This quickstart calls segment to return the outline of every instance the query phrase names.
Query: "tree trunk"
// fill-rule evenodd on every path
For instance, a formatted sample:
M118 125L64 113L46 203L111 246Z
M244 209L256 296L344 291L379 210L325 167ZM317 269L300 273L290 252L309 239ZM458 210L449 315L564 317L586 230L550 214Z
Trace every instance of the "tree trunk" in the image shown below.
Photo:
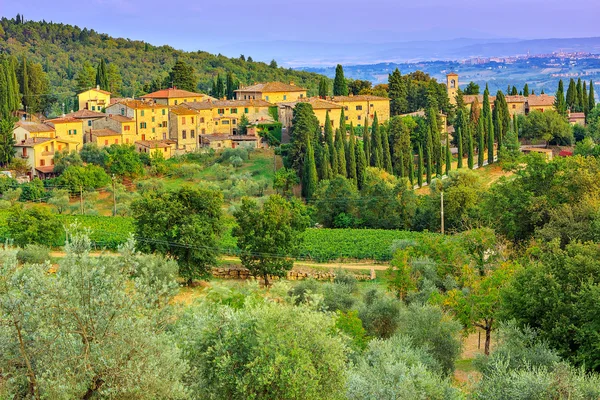
M269 283L268 276L266 273L264 276L263 274L265 288L268 288L269 287Z
M491 326L487 326L487 324L485 329L486 335L485 339L484 354L489 356L491 337Z

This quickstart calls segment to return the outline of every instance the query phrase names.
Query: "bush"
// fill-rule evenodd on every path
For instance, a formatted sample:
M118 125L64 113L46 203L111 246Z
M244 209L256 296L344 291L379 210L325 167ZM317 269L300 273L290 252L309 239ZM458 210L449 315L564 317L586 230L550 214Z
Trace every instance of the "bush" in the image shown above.
M34 201L41 200L45 195L45 190L42 181L36 178L31 181L23 184L20 186L22 193L20 199L22 201Z
M337 311L348 312L354 306L356 299L352 292L352 288L344 284L332 283L323 284L323 304L326 309L333 312Z
M37 206L28 209L24 209L21 205L15 205L10 210L7 220L8 232L10 236L18 246L23 246L36 243L50 246L57 245L61 237L62 229L60 222L57 219L48 209Z
M188 180L192 180L195 176L195 175L201 171L201 167L199 165L193 164L183 164L177 168L173 171L174 176L184 179Z
M217 161L219 163L231 163L233 158L238 157L244 162L249 159L249 155L248 150L242 147L240 147L233 149L224 149Z
M312 279L307 279L299 282L295 285L288 291L288 295L293 298L296 305L304 303L308 303L314 301L315 298L314 295L319 293L320 285L316 280Z
M359 309L359 315L369 336L381 338L389 338L396 332L399 322L399 315L402 305L398 300L387 296L376 289L371 289L365 294L363 306Z
M50 249L46 246L35 244L28 244L25 248L21 249L17 252L17 257L18 261L24 264L40 264L50 259Z

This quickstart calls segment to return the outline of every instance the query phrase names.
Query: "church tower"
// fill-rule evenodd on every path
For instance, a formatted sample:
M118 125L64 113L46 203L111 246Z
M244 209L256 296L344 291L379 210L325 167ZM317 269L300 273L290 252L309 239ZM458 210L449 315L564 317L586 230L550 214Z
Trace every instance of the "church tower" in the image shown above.
M447 89L448 97L450 101L450 104L455 105L456 103L456 97L457 91L459 87L458 74L454 73L450 73L446 75L447 79Z

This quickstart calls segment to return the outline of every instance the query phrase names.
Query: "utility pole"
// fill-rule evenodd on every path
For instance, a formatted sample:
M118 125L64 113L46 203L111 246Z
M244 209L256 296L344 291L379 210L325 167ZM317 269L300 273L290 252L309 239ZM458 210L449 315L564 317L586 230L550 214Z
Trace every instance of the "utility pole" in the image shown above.
M444 197L444 193L445 192L441 191L441 210L440 214L441 218L441 234L444 234L444 203L443 199Z
M115 180L115 176L116 175L112 174L112 185L113 203L113 216L116 216L117 211L116 206L116 199Z
M83 191L82 186L80 186L80 207L81 215L85 214L84 213L83 193Z

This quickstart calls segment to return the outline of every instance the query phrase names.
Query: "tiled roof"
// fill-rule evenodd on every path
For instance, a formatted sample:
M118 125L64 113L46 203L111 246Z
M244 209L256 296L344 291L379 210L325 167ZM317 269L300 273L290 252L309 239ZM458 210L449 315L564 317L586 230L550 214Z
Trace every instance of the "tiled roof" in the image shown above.
M200 136L202 142L221 141L225 140L240 141L256 141L259 139L255 136L249 135L238 135L216 134L204 134Z
M141 96L141 98L159 99L172 98L199 97L209 97L205 94L192 92L175 88L169 88L160 90Z
M94 129L90 131L93 136L103 137L101 136L114 136L121 135L120 133L111 129Z
M554 97L549 95L544 94L542 95L529 95L527 98L528 103L530 107L533 106L550 106L554 105L555 98Z
M41 123L36 123L24 121L17 121L16 126L20 127L26 130L31 133L44 132L54 132L55 130L54 128L48 125Z
M55 165L51 165L49 166L43 166L35 167L36 170L43 173L50 173L54 172Z
M151 109L153 108L160 109L168 107L165 105L160 105L149 102L139 100L135 100L127 99L114 104L121 104L133 109Z
M110 95L111 95L111 92L110 92L96 88L93 88L86 90L79 93L80 94L90 91L95 91L103 94Z
M25 140L23 140L15 144L16 147L31 147L35 145L37 145L50 141L55 140L51 138L29 138Z
M241 88L234 91L237 92L304 92L307 90L296 85L291 84L287 84L280 82L269 82L267 83L261 83Z
M197 110L187 107L183 105L180 105L176 106L170 107L170 112L177 115L198 115Z
M87 109L83 109L78 111L67 114L64 116L66 117L82 119L96 118L100 118L106 116L106 114L89 110Z
M316 97L311 97L309 98L303 98L296 101L290 102L285 102L279 103L279 106L284 106L295 107L299 103L308 103L312 105L313 109L324 109L328 110L333 109L341 109L342 106L333 102L329 101Z
M171 144L175 142L172 141L164 140L139 140L141 141L136 141L135 143L148 148L161 148L170 147Z
M124 122L132 122L134 121L133 118L132 118L118 114L111 114L106 117L107 118L112 119L112 120L123 123Z
M182 104L196 110L203 110L217 108L254 107L270 107L275 105L273 104L261 99L251 99L247 100L215 100L217 101L208 100L200 102L188 102Z
M335 102L345 102L366 101L389 101L389 98L370 95L357 95L355 96L334 96L330 99Z
M573 112L569 114L569 118L580 119L586 118L585 117L585 113L581 112Z
M82 122L78 119L73 117L63 116L65 117L54 118L56 119L47 120L44 122L48 122L53 124L72 123L80 123Z
M506 103L525 103L526 99L526 97L519 95L509 95L505 96Z
M446 75L447 76L458 76L458 74L454 72L451 72Z

